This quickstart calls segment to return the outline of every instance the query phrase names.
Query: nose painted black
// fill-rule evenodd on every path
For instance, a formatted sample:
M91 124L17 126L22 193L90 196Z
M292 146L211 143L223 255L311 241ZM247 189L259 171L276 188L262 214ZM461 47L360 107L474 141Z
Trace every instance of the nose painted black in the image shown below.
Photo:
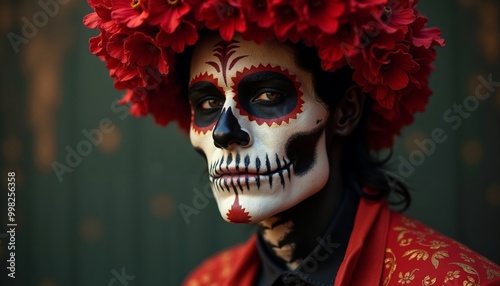
M214 129L213 136L214 143L217 148L222 148L226 149L232 144L236 144L242 146L248 145L250 141L250 137L248 133L242 130L236 118L233 114L230 107L222 112L218 121Z

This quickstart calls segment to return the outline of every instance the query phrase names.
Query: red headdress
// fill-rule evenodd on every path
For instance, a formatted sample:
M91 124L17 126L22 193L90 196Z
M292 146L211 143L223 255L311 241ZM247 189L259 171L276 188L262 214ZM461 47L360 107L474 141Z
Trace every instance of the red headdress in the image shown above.
M379 149L393 146L394 135L399 134L402 127L411 123L415 112L424 110L431 93L428 80L436 55L433 45L444 46L439 28L426 28L427 19L414 8L418 0L87 0L93 11L84 18L84 23L87 27L100 30L100 35L90 39L90 51L105 61L116 88L126 92L120 103L130 103L130 112L137 117L152 113L158 124L165 125L172 121L177 121L182 129L189 130L190 112L187 96L182 94L174 73L175 55L197 42L199 30L206 29L218 31L224 40L230 41L236 33L241 33L244 39L259 42L271 38L281 41L301 42L316 47L324 70L334 71L347 65L353 70L353 79L374 101L368 125L369 144L372 149Z

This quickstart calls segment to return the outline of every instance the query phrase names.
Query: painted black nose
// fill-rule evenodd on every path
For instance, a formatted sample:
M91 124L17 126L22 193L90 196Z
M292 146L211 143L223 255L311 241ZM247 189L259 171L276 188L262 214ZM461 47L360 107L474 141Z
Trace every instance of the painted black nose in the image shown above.
M222 112L218 121L214 129L213 136L214 143L217 148L221 148L226 149L232 144L236 144L242 146L248 145L250 141L250 137L248 133L242 130L236 118L233 114L230 107Z

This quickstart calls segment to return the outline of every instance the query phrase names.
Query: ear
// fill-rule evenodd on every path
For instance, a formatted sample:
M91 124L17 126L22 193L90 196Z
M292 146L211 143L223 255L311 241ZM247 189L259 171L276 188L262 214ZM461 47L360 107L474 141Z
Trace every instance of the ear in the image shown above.
M343 137L347 136L355 129L359 122L362 116L365 99L364 95L361 90L358 86L351 86L347 91L344 97L341 98L334 109L332 115L333 133L338 136Z

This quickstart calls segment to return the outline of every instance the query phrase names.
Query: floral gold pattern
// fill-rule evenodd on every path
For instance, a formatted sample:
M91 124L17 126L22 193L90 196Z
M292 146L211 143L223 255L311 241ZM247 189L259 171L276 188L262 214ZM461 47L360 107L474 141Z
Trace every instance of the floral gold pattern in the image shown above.
M436 281L436 278L430 278L430 277L428 274L422 281L422 285L425 286L427 286L434 285Z
M499 285L500 268L492 262L476 253L460 243L448 238L412 219L400 214L393 213L391 219L387 241L384 273L382 279L384 286L393 285L414 285L418 283L424 286L435 285L460 285L464 286L483 285ZM397 272L397 276L391 275Z

